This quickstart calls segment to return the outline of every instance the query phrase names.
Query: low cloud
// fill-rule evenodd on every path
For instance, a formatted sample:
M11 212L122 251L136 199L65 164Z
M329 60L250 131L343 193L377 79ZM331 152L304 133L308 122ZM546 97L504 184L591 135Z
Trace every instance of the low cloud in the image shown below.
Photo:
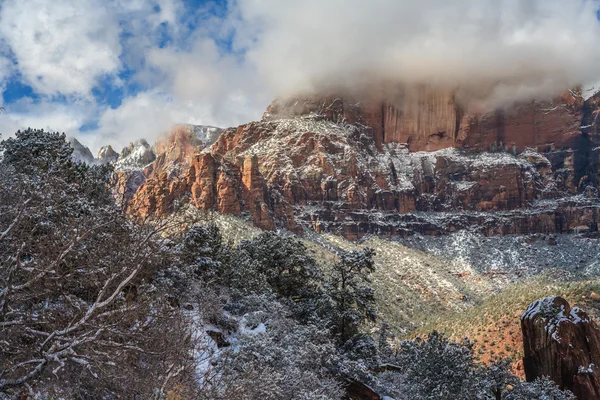
M582 0L458 0L396 1L374 0L308 0L300 2L272 0L244 0L237 3L236 17L240 31L247 34L239 38L240 45L248 47L248 56L273 91L281 95L292 95L299 91L317 91L326 86L356 87L375 81L428 84L464 88L464 92L492 102L508 98L527 98L547 95L574 85L595 82L599 77L597 66L600 61L600 27L597 17L598 2Z

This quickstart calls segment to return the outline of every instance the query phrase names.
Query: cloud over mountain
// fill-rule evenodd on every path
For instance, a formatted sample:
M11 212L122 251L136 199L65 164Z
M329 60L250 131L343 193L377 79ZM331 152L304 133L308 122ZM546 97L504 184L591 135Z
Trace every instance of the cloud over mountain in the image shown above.
M573 85L595 83L600 77L596 67L600 61L600 25L597 18L598 2L590 0L454 0L401 1L381 0L308 0L304 1L256 0L207 2L187 0L86 0L36 0L25 2L6 0L0 7L0 86L7 111L0 120L0 131L5 135L26 126L68 131L90 145L109 141L119 146L142 136L151 139L174 123L181 122L227 126L257 118L272 97L317 90L329 86L359 87L373 81L434 84L462 88L458 95L474 97L491 106L506 100L548 95Z

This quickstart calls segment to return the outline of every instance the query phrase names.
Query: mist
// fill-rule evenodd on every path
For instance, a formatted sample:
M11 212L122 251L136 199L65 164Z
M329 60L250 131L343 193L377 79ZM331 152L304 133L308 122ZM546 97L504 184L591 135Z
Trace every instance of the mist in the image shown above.
M300 2L269 0L246 0L237 2L231 12L238 25L237 45L247 48L248 61L255 64L261 77L276 96L292 96L300 92L317 92L328 87L350 89L373 85L379 82L405 84L422 84L457 89L463 97L475 98L480 104L492 107L511 101L551 96L577 85L592 85L600 79L600 25L597 18L598 2L581 0L434 0L412 1L358 0L307 0Z

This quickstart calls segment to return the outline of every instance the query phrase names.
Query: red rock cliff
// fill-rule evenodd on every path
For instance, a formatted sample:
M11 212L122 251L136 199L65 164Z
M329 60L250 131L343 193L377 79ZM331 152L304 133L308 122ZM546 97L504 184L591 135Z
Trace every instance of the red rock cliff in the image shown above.
M571 308L567 301L560 297L549 297L532 303L521 319L524 344L524 367L527 380L532 381L543 376L547 376L564 389L568 389L574 393L578 399L600 399L600 330L594 321L582 310L576 307Z
M145 169L146 182L139 187L129 207L130 212L138 216L159 215L173 208L173 202L189 198L194 207L247 216L264 229L282 227L299 232L304 228L341 233L351 239L370 233L396 235L418 231L424 233L440 233L479 224L485 234L505 233L564 232L576 227L597 230L600 217L596 203L600 155L595 146L598 130L595 119L599 101L596 97L584 102L578 91L569 91L561 99L517 104L500 112L477 114L462 111L451 92L421 87L397 92L392 100L383 101L375 96L355 97L323 96L272 102L262 120L223 131L211 148L195 148L195 155L189 157L190 146L176 144L182 140L173 135L167 150ZM411 215L412 211L456 213L460 214L431 214L434 218ZM170 154L185 155L173 169ZM584 194L572 201L569 196Z
M432 151L450 147L464 147L484 151L501 145L522 150L528 147L544 148L548 146L555 148L572 147L573 139L579 135L583 116L584 100L579 89L569 90L553 99L541 101L522 102L487 112L475 112L476 107L463 99L463 105L455 99L455 90L434 88L421 85L399 88L392 94L366 94L356 95L344 94L304 97L276 101L269 106L263 118L271 119L316 113L336 122L343 121L363 124L371 128L374 139L380 149L382 143L407 143L411 151Z

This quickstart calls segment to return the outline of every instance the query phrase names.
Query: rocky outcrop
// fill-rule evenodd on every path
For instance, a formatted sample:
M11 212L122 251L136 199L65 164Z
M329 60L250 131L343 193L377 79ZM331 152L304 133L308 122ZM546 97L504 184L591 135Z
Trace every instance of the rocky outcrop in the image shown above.
M162 135L153 146L153 150L157 157L151 164L145 167L144 172L146 176L151 178L165 172L172 179L186 172L190 165L194 155L198 153L207 146L213 143L217 136L222 130L218 128L203 126L198 126L183 124L174 126L169 132Z
M69 143L73 149L72 157L74 161L79 162L83 162L89 164L94 164L94 158L89 148L80 143L76 138L71 137L67 139Z
M195 170L190 170L191 166L196 162L195 168L200 167L194 157L198 153L216 140L223 129L210 126L180 124L174 126L171 130L160 137L152 147L143 139L131 143L122 150L120 155L115 153L110 146L102 147L99 152L99 159L104 162L113 162L115 169L112 179L113 192L120 203L127 205L137 193L139 188L148 181L143 191L138 194L134 203L127 208L132 214L145 216L174 211L172 202L181 196L186 197L195 179ZM195 192L204 204L209 193L203 195L198 193L198 182L195 187ZM232 207L224 212L228 212L236 207ZM200 207L200 203L194 203ZM201 206L207 209L211 207Z
M105 146L103 146L99 149L97 158L102 162L104 163L108 163L117 161L119 157L119 154L113 150L113 148L109 145Z
M110 181L112 192L118 204L127 207L127 205L134 197L137 193L139 188L146 182L146 177L142 171L133 171L125 172L119 171L112 174Z
M142 169L150 163L151 163L156 159L156 155L149 143L145 140L141 139L130 144L122 149L118 159L115 163L115 169L122 172L137 171Z
M594 321L582 310L577 307L570 307L566 300L560 297L548 297L531 304L521 319L524 345L524 370L528 381L547 376L564 389L568 389L574 393L578 399L600 399L600 330Z
M259 170L258 158L254 155L247 155L244 159L242 170L242 198L251 215L253 220L257 226L263 229L270 230L274 229L274 224L269 208L266 203L266 187L264 179Z
M158 157L142 169L145 179L132 200L128 211L141 217L159 216L174 209L174 203L190 203L198 208L245 216L264 229L285 228L297 232L307 229L339 233L352 239L371 233L390 235L406 235L415 232L438 234L473 227L486 234L513 233L557 233L575 230L599 230L599 203L596 188L599 182L600 146L593 147L597 141L595 117L600 100L594 97L585 102L578 91L569 91L560 99L516 104L500 113L475 113L459 104L454 92L422 87L398 91L384 102L375 96L355 97L326 96L272 102L261 120L223 131L209 148L188 129L175 129L155 147Z
M582 123L595 126L595 117L584 120L584 115L595 113L598 107L595 99L585 102L580 89L568 90L555 98L542 101L519 102L497 109L482 111L477 99L457 95L458 89L439 88L420 85L396 87L391 90L363 91L358 94L345 92L327 95L307 96L275 101L268 108L262 119L269 120L315 114L336 122L358 123L369 128L379 149L383 143L406 143L411 151L433 151L450 147L465 147L480 151L502 148L510 150L522 151L529 147L537 148L542 151L550 149L572 148L578 146ZM587 130L596 134L595 128Z
M373 389L367 385L359 381L349 379L346 386L346 397L343 399L352 400L383 400L383 398Z

